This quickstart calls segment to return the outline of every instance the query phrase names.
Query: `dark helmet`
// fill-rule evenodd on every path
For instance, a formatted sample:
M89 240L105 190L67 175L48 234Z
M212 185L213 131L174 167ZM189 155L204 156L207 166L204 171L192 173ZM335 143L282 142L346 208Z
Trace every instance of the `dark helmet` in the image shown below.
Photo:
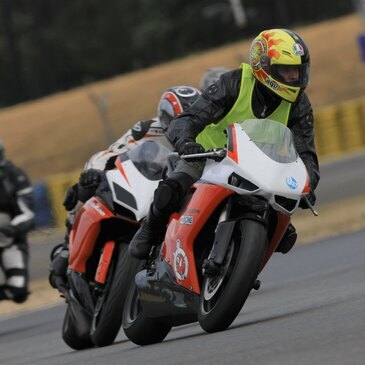
M206 73L204 73L200 81L200 86L201 90L205 90L219 79L221 75L229 71L230 71L230 69L223 67L212 67L214 68L209 68Z
M201 92L194 87L190 86L176 86L168 89L161 95L160 101L158 105L157 114L162 127L165 131L167 129L172 119L176 118L180 114L196 101Z
M283 99L294 103L298 97L304 90L308 84L309 80L310 58L308 49L302 38L294 32L286 29L270 29L262 32L253 40L250 51L250 64L253 75L263 85ZM286 80L282 73L293 73L297 76L291 81Z

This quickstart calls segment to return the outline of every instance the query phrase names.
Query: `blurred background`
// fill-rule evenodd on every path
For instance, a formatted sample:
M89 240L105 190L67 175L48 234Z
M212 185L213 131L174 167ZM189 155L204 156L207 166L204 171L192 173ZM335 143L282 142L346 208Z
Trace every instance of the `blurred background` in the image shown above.
M105 148L139 120L154 117L159 97L165 88L175 85L187 84L199 87L201 76L211 67L222 66L232 69L247 61L251 41L261 30L277 27L294 29L305 39L311 54L311 80L307 91L315 112L316 143L321 163L329 159L338 159L345 153L363 151L365 144L365 0L307 0L299 3L295 0L193 0L123 0L110 0L106 3L95 0L32 0L0 0L0 137L4 142L8 157L27 171L35 187L38 228L63 226L64 214L61 203L66 188L75 182L83 165L92 154Z
M232 42L252 37L265 28L302 26L353 13L356 5L360 6L361 0L357 3L346 0L330 1L305 0L299 6L296 0L263 0L258 2L253 0L222 0L218 1L204 0L161 0L157 2L152 0L109 0L107 5L96 0L65 0L61 3L56 0L1 0L0 17L0 52L1 56L0 91L0 106L7 106L41 97L88 83L148 67Z

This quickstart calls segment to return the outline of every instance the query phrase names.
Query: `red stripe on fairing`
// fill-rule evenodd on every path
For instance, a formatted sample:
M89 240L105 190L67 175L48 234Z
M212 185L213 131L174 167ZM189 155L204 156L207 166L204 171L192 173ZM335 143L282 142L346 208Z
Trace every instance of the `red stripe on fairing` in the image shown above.
M104 244L104 245L95 276L95 281L101 284L105 284L106 278L109 271L109 269L112 257L114 251L115 243L114 241L109 241Z
M168 100L172 105L174 110L175 115L177 115L181 114L183 110L182 107L182 106L179 100L176 96L176 95L170 92L168 92L161 98L164 98Z
M161 134L157 135L153 134L147 134L142 138L158 138L162 136ZM132 143L136 143L138 141L134 139L129 139L127 143L132 144Z
M228 152L228 157L232 159L234 162L238 163L238 155L237 144L237 140L235 126L232 124L231 128L232 132L232 146L233 150L231 151L230 149Z
M129 186L130 184L126 174L119 157L116 160L115 164L116 166L123 176L128 184Z

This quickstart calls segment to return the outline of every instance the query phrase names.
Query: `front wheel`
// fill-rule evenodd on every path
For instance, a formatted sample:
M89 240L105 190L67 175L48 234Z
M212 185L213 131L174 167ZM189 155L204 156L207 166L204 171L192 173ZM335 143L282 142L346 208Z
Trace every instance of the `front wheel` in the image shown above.
M238 224L229 244L225 260L219 273L213 277L206 277L204 280L200 297L200 302L198 314L198 319L201 326L206 332L215 332L225 330L231 324L238 314L243 306L250 292L259 273L260 267L263 260L267 245L266 230L262 224L256 221L250 220L241 220Z
M138 345L147 345L161 342L167 335L170 331L171 327L152 318L148 318L143 311L138 295L137 287L134 283L129 290L125 304L123 314L123 321L122 326L127 337L133 342Z
M73 349L78 350L86 349L88 348L92 348L94 345L87 331L81 335L77 327L77 320L72 315L69 306L67 306L62 328L62 337L64 341L67 345Z
M133 281L139 266L139 261L130 257L128 253L128 246L126 243L122 243L118 248L119 250L115 267L114 272L111 272L108 280L111 280L111 284L104 294L104 297L100 297L99 300L100 309L94 315L91 327L91 338L94 344L100 347L109 345L113 343L120 329L122 321L123 308L126 296L129 286Z

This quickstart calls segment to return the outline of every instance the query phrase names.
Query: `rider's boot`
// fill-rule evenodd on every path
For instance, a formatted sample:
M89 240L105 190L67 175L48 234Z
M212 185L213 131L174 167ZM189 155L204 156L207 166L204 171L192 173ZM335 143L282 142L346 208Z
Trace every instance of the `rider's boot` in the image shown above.
M69 263L68 258L69 260L69 250L68 246L69 242L69 237L67 233L65 236L64 242L54 247L51 253L50 261L48 269L49 269L49 281L50 285L54 288L58 288L59 285L65 286L67 282L67 271Z
M290 223L279 244L275 251L278 252L285 254L291 250L295 243L297 239L297 235L295 227Z
M131 256L140 259L144 259L148 257L152 246L158 244L161 237L165 231L169 216L178 208L181 203L183 198L188 190L195 180L188 173L182 172L174 172L166 179L161 182L155 192L154 199L147 217L143 220L139 229L133 238L129 246L129 252Z
M1 286L0 284L0 301L3 300L11 300L19 304L25 302L28 297L29 293L27 287L17 287L6 284L2 284Z
M164 231L167 223L167 219L166 215L163 215L152 205L148 214L146 218L142 222L140 227L134 236L129 245L129 254L133 257L139 259L143 259L147 258L151 250L152 246L158 244L159 239Z

